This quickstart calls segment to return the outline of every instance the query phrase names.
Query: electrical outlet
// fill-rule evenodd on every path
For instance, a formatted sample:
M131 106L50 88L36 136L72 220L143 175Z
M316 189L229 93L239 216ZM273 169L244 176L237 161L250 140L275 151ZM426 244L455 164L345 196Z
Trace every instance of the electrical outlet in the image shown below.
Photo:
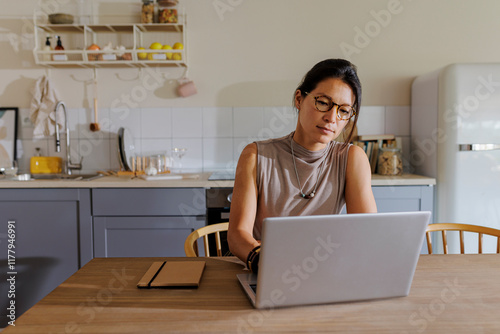
M22 117L22 119L21 124L23 128L29 128L33 127L33 125L32 121L31 121L29 116L25 116L27 117Z

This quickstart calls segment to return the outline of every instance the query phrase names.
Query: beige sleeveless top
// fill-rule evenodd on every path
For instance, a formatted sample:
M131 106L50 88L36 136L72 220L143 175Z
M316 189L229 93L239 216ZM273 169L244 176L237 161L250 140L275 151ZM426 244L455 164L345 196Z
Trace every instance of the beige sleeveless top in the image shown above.
M303 194L310 194L314 189L319 175L319 179L314 198L304 199L301 195L292 159L291 148L293 132L285 137L256 142L258 152L257 165L257 180L258 198L256 218L253 230L253 234L257 241L261 239L262 220L267 217L275 217L309 215L334 214L340 213L345 203L344 191L345 185L345 175L349 146L345 147L343 143L332 141L323 149L319 151L310 151L293 141L293 147L296 166ZM324 166L320 174L320 165L324 160Z

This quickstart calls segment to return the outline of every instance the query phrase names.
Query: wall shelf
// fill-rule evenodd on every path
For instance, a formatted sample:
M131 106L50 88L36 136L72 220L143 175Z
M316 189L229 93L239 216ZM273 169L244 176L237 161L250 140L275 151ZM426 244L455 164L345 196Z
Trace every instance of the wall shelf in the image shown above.
M187 67L186 16L183 9L178 12L178 23L121 23L71 24L46 24L46 17L40 18L36 9L34 14L35 47L33 51L35 63L42 66L58 68L70 68L74 67L91 68L124 67ZM52 36L52 48L56 44L55 35L62 36L64 50L43 51L46 35ZM154 41L164 45L168 44L172 46L176 43L182 43L183 48L174 50L168 49L153 50L147 49ZM102 50L86 50L92 44L98 45ZM103 50L104 46L111 42L113 49ZM123 45L126 49L116 50L117 45Z

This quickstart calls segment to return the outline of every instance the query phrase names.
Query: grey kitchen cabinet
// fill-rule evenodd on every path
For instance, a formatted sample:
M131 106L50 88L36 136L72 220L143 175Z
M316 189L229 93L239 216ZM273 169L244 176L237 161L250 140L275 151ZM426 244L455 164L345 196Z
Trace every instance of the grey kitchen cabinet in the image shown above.
M12 287L4 278L0 282L1 327L7 325L7 308L12 299L15 303L15 314L16 318L40 300L92 258L91 235L90 194L89 189L0 189L0 217L1 221L0 240L0 259L2 275L9 277L14 276L15 286L15 293L8 298L8 291L12 291ZM13 240L15 254L11 252L8 258L8 250L9 240ZM8 232L9 221L12 228ZM14 268L8 266L14 262ZM12 272L16 274L6 274Z
M373 186L372 189L376 201L378 212L390 212L413 211L433 211L434 193L434 187L431 185L418 185L416 186Z
M111 189L93 189L92 193L94 249L94 257L153 257L184 256L184 242L187 236L194 230L206 225L206 209L205 188L113 188Z
M418 185L404 186L398 185L396 186L372 186L372 189L376 203L378 212L394 212L417 211L433 211L434 199L434 185ZM342 213L346 213L346 209L344 206Z

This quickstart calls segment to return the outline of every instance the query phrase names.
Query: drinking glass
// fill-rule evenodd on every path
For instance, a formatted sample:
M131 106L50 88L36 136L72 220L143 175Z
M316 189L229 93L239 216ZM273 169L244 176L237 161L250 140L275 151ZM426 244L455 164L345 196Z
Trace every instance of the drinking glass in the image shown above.
M187 148L173 148L172 153L172 154L174 157L178 162L178 168L180 174L182 171L182 162L181 160L183 156L187 153Z

